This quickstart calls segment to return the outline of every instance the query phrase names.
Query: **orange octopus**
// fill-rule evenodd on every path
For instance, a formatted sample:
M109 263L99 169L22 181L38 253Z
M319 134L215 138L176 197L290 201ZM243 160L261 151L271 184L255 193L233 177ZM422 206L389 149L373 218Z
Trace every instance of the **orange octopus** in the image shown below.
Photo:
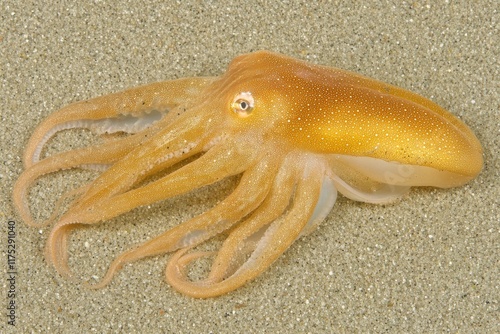
M166 279L171 286L183 294L199 298L214 297L236 289L263 272L299 237L310 232L328 215L336 200L337 190L350 199L371 203L389 203L406 194L411 186L431 186L445 188L463 185L479 174L483 164L481 145L469 128L454 116L431 101L406 90L343 70L315 65L265 50L236 57L222 77L189 78L156 83L70 105L52 114L37 127L27 145L24 157L25 168L14 187L14 202L22 219L29 225L39 226L30 215L27 198L29 187L42 175L69 168L93 168L103 172L93 181L69 193L74 199L65 213L54 215L56 221L47 240L46 257L63 276L72 278L68 263L67 245L71 230L80 226L102 222L139 207L179 195L237 174L242 174L239 183L231 194L209 210L118 256L101 281L92 286L105 287L122 265L145 257L176 251L166 267ZM100 145L77 149L40 159L43 147L56 132L72 128L88 128L98 133L124 132L131 135L106 141ZM187 277L187 265L200 257L213 256L212 252L188 251L224 231L228 236L215 256L208 276L196 282ZM173 172L151 179L172 166ZM193 157L187 164L178 163Z

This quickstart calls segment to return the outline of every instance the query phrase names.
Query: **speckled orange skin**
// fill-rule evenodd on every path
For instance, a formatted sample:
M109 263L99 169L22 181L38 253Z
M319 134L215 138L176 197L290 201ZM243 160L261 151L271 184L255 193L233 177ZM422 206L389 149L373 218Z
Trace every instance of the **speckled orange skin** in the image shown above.
M235 290L264 271L297 239L313 230L328 214L335 202L338 191L349 198L369 203L390 203L406 194L412 186L454 187L468 182L480 172L483 164L481 145L468 127L450 113L423 97L399 88L343 70L315 65L271 52L262 51L236 57L222 77L190 78L156 83L69 105L52 114L34 130L24 155L25 170L15 184L13 198L20 215L27 224L37 226L29 211L27 198L30 185L43 175L70 168L92 168L102 172L95 180L69 193L74 199L62 215L57 208L47 223L55 221L47 241L46 258L66 278L75 279L68 266L67 246L71 230L105 221L139 207L182 194L240 173L240 182L231 194L211 209L118 256L101 281L92 286L96 288L104 287L124 264L149 256L176 251L166 267L166 280L179 292L198 298L214 297ZM127 132L129 136L106 141L99 145L59 153L40 160L43 146L55 132L72 128L88 128L97 132ZM229 233L214 259L209 277L196 281L189 280L186 269L190 262L210 254L189 250L225 231ZM177 163L192 157L190 162L179 167Z
M252 91L256 106L252 118L247 120L249 126L272 127L274 136L289 141L292 146L314 152L365 156L408 164L431 167L452 172L473 178L482 168L483 162L481 145L470 129L454 116L428 99L400 88L344 70L316 65L277 54L266 52L258 52L236 58L231 64L222 85L237 91ZM253 71L244 71L251 66ZM238 85L231 85L237 81Z

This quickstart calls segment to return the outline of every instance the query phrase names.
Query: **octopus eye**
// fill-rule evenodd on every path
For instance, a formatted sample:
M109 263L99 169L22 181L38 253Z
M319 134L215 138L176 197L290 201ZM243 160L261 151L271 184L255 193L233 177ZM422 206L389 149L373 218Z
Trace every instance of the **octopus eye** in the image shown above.
M254 100L251 93L249 92L242 92L236 96L233 103L232 104L232 109L238 116L242 117L246 117L250 115L253 110L254 106Z

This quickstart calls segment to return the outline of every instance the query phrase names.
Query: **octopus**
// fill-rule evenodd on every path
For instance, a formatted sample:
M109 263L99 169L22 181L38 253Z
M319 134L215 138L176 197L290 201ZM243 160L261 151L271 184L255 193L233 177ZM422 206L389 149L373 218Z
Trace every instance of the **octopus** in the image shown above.
M464 123L447 111L424 97L395 86L340 69L316 65L268 51L260 51L236 57L222 76L185 78L155 83L69 105L50 115L34 131L27 145L23 159L25 169L14 186L13 199L19 215L30 226L52 225L46 245L46 260L65 278L76 279L68 264L68 243L73 230L112 219L136 208L184 194L233 176L238 180L231 193L208 210L117 256L101 279L85 285L95 288L105 287L123 265L148 257L174 251L166 267L166 281L180 293L197 298L215 297L235 290L262 273L299 238L313 231L328 215L336 201L337 191L349 199L367 203L382 204L394 202L406 194L413 185L446 188L461 186L477 176L483 167L482 147L475 135ZM42 175L73 168L90 168L99 172L95 180L63 195L59 201L70 200L66 205L58 205L50 219L43 223L36 222L29 210L29 189ZM44 145L60 130L86 128L98 134L116 134L95 144L46 156L42 155ZM205 276L192 278L189 273L190 263L205 257L211 265ZM216 251L202 251L198 246L219 235L223 236Z

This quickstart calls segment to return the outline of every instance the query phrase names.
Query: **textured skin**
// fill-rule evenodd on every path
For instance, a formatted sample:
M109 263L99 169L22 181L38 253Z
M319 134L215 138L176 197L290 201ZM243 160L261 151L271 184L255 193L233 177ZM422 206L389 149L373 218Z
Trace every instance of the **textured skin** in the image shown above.
M247 121L258 127L264 124L274 127L274 135L279 138L285 138L292 146L313 152L342 154L371 157L406 164L430 167L472 177L478 174L483 164L481 145L470 129L453 115L429 100L406 90L372 79L339 69L314 65L288 57L267 52L258 52L236 58L231 64L226 75L228 82L236 81L243 82L235 91L251 91L255 100L255 113ZM244 71L252 63L252 72Z

